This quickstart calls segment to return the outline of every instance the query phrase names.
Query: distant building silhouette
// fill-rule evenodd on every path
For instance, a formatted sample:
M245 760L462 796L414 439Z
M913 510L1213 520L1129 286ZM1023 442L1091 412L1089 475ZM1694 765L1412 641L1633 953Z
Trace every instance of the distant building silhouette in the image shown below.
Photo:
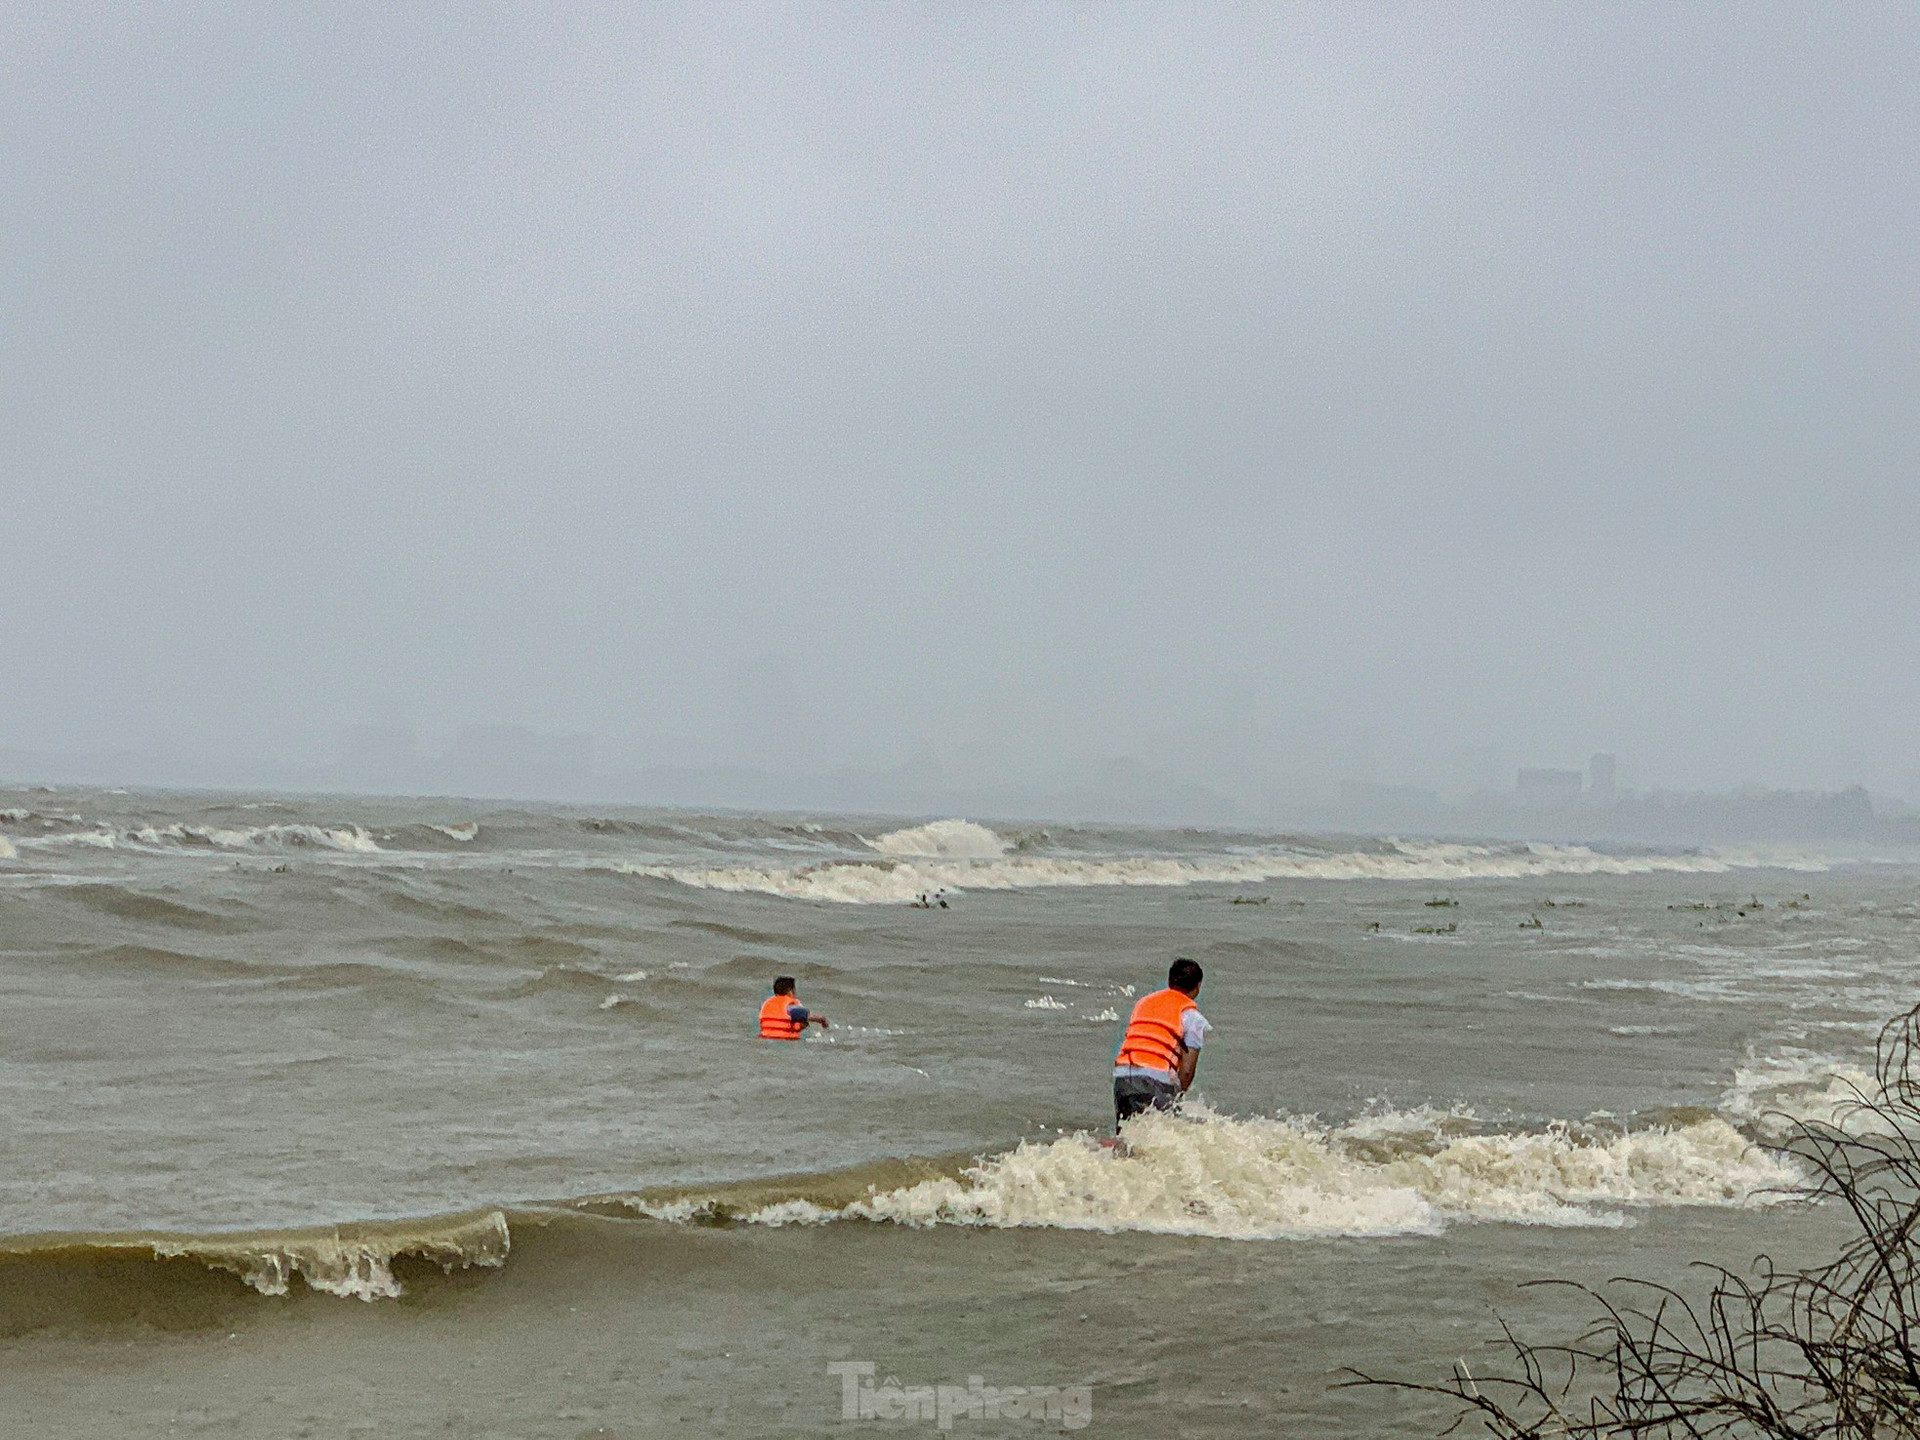
M1616 797L1616 758L1612 753L1600 752L1591 756L1588 767L1589 782L1588 787L1589 798L1595 803L1611 804Z
M1524 768L1519 770L1516 785L1516 798L1521 805L1531 808L1557 808L1577 804L1581 796L1584 778L1582 771L1545 768Z

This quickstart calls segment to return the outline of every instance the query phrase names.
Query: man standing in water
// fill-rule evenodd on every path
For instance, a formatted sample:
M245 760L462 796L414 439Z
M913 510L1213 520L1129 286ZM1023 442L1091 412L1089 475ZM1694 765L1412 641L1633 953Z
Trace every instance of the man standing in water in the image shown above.
M827 1018L798 1003L795 992L796 982L792 976L780 976L773 983L773 993L762 1005L759 1018L760 1038L798 1041L809 1023L816 1023L823 1028L829 1028Z
M1201 966L1189 958L1176 958L1169 969L1168 987L1141 998L1134 1007L1115 1058L1113 1074L1116 1125L1147 1109L1170 1109L1192 1084L1202 1046L1211 1027L1195 1003L1204 976Z

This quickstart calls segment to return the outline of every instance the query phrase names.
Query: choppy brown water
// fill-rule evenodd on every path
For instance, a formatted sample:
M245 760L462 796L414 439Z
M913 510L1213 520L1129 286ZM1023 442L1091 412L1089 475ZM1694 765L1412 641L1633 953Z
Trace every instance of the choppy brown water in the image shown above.
M490 810L451 802L286 801L26 792L0 796L0 1098L8 1116L0 1162L0 1342L8 1349L0 1434L151 1433L637 1434L707 1423L737 1434L842 1426L833 1360L868 1359L906 1384L1092 1385L1096 1433L1243 1433L1253 1420L1329 1433L1424 1433L1403 1402L1325 1388L1338 1365L1446 1364L1529 1274L1606 1272L1817 1243L1822 1218L1766 1205L1765 1109L1816 1110L1914 988L1920 908L1904 857L1794 853L1606 854L1575 847L1436 846L1367 839L932 826L880 821ZM1157 984L1173 952L1201 959L1217 1036L1201 1071L1213 1118L1160 1136L1123 1163L1073 1137L1107 1121L1105 1067L1129 989ZM776 972L837 1021L826 1042L775 1048L752 1039L751 1013ZM901 903L945 885L947 910Z

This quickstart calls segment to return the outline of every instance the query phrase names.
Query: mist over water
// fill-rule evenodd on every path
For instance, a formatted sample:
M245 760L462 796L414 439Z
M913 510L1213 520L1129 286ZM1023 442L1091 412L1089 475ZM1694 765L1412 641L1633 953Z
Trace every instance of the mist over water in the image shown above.
M38 7L3 37L0 464L10 624L0 629L0 772L12 779L609 798L666 803L1270 823L1335 806L1347 784L1413 785L1452 800L1610 751L1628 788L1847 787L1920 802L1914 614L1914 193L1895 183L1915 145L1914 16L1902 7L1555 13L1500 7L1426 13L742 10L506 7L432 18L355 5L319 18L174 6L101 20L82 3Z

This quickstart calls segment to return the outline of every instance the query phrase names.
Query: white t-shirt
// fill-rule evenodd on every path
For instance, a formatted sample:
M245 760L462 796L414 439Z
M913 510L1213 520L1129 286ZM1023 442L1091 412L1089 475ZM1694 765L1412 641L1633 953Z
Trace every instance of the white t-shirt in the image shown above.
M1189 1050L1201 1050L1211 1029L1210 1022L1203 1016L1196 1006L1185 1011L1183 1015L1183 1042Z
M1212 1025L1195 1006L1185 1010L1182 1015L1182 1039L1187 1049L1197 1051L1202 1048ZM1155 1079L1177 1084L1179 1076L1173 1071L1154 1067L1135 1065L1116 1065L1113 1072L1116 1077L1139 1077Z

